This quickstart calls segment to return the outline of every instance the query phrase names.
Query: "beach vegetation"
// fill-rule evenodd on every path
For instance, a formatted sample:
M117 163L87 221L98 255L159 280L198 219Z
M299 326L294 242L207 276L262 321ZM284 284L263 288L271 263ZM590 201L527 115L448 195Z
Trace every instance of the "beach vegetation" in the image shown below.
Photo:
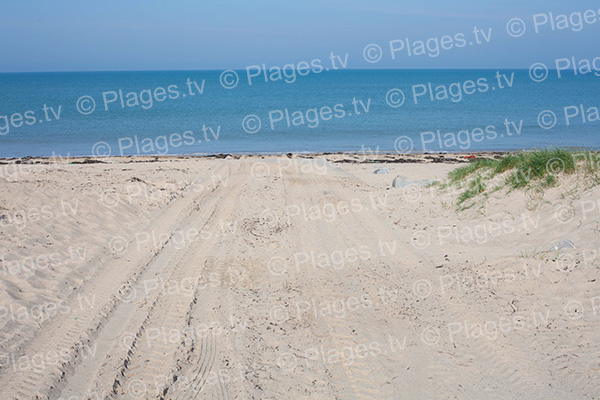
M486 182L502 174L500 183L492 186L491 192L504 188L511 190L522 189L534 189L538 191L557 185L559 176L576 172L582 171L592 186L600 184L600 157L598 153L563 149L544 149L518 153L511 153L497 159L485 158L476 158L468 164L451 171L448 176L449 185L458 185L463 191L458 195L457 202L459 207L463 209L471 207L464 204L467 200L475 199L481 193L486 194Z

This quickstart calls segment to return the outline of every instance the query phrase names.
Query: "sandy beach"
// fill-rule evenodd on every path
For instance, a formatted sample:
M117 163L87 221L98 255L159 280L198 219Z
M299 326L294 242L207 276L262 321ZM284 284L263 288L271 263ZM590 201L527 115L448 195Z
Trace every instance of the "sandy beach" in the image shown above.
M443 184L449 172L469 161L465 154L377 155L325 154L317 155L178 157L148 157L3 160L0 164L1 273L0 278L0 385L4 399L430 399L596 399L600 397L600 294L598 290L600 241L600 186L589 186L584 176L559 177L558 185L544 191L498 189L465 210L457 206L458 189ZM576 247L563 246L552 247L567 239ZM495 152L476 157L500 157Z

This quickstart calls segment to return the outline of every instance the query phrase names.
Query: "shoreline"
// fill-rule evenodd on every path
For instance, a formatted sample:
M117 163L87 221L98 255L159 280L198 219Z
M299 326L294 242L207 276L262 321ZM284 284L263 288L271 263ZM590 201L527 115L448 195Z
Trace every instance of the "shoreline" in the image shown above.
M497 158L501 156L526 150L516 151L486 151L451 153L438 153L434 152L401 154L395 153L385 153L369 154L354 152L292 153L262 154L237 154L233 153L174 155L134 155L99 157L89 156L32 156L4 158L0 157L0 165L16 164L41 165L54 163L58 160L67 160L71 163L78 164L109 164L113 162L125 161L132 163L198 159L202 160L221 159L276 159L284 157L289 159L298 158L303 159L326 158L335 163L458 163L467 162L474 158Z
M131 155L99 157L95 156L36 156L14 157L0 157L0 165L20 164L31 165L44 165L56 163L69 164L110 164L116 162L138 163L188 160L192 159L205 160L229 159L236 160L279 159L283 157L290 159L302 159L325 158L334 163L366 164L373 163L465 163L477 158L496 159L506 155L534 151L538 149L519 149L521 150L460 152L443 152L405 153L381 152L374 154L355 152L279 153L247 153L241 154L233 153L199 154L153 155ZM599 153L600 151L580 149L578 150L593 153ZM572 149L574 153L577 149Z

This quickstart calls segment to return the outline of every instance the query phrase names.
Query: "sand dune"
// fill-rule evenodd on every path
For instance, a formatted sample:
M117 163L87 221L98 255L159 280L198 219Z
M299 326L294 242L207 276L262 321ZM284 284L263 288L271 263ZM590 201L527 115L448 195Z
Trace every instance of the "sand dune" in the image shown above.
M589 187L584 177L570 177L544 192L499 190L468 210L456 210L456 189L421 186L420 179L442 179L463 160L460 156L416 156L398 163L394 156L382 156L375 162L347 155L325 155L317 157L139 158L113 158L101 163L43 162L35 165L0 165L0 227L2 231L0 378L3 398L99 399L103 398L230 399L367 399L598 398L600 394L600 295L598 285L600 218L599 187ZM577 248L548 251L555 243L569 239ZM404 175L410 186L391 188L395 175ZM388 168L388 174L373 174L376 168Z

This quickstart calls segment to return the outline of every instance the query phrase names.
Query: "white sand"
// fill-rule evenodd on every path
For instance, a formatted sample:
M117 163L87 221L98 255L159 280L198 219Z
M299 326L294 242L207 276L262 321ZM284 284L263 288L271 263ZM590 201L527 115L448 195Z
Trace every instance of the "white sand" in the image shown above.
M239 159L162 158L158 163L142 159L112 159L109 163L20 166L0 165L0 215L2 271L0 275L0 385L3 399L17 398L320 399L471 399L494 398L576 399L600 397L600 298L598 272L600 245L600 187L588 188L583 177L567 177L545 193L499 190L466 211L456 210L456 191L422 187L390 188L395 175L405 175L409 180L442 179L458 164L436 163L338 163L282 157L243 157ZM578 248L551 252L546 251L561 239L570 239ZM374 168L390 168L390 174L374 175ZM331 155L332 162L349 158Z

